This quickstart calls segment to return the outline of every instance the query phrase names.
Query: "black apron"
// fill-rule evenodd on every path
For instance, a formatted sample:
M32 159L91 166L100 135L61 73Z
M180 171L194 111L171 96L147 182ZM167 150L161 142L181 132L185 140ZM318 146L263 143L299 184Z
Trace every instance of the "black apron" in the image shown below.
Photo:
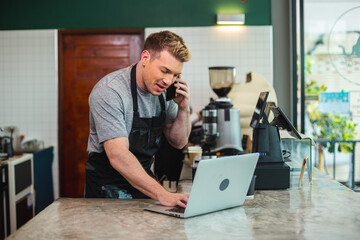
M134 65L131 70L131 89L133 104L133 119L132 128L128 138L129 140L129 149L137 158L145 170L150 176L155 177L150 168L154 160L154 154L159 150L162 133L162 126L165 122L166 115L165 110L165 102L162 93L159 97L162 110L160 116L149 118L140 118L138 110L137 95L136 72L136 65ZM89 158L85 165L86 175L85 198L119 198L123 199L140 198L148 198L148 197L130 185L130 183L118 172L112 167L106 154L105 151L101 153L90 153Z

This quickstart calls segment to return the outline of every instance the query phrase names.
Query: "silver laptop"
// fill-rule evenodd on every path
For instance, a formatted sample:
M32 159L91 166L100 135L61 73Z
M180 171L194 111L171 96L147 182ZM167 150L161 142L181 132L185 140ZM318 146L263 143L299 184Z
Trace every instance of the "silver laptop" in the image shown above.
M144 209L146 210L182 218L186 218L242 205L244 203L253 174L259 157L259 153L248 154L231 156L212 159L201 160L198 166L189 197L186 208L174 207L167 207L158 204Z

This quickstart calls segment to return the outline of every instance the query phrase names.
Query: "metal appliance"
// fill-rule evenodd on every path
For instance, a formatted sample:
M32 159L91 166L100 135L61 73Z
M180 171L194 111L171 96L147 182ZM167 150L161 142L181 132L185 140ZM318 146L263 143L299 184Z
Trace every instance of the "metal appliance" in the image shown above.
M224 66L218 67L209 67L209 72L210 86L219 98L215 100L211 99L210 103L202 110L202 115L203 123L202 127L203 131L203 137L201 144L203 151L203 155L234 155L239 154L243 151L241 139L240 118L240 110L233 107L227 95L230 91L235 81L236 69L235 67Z
M13 136L13 129L11 129L11 135L9 136L0 136L0 160L4 160L8 158L13 156L14 155L13 146L13 140L12 142ZM4 128L2 127L0 127L0 132L4 131Z

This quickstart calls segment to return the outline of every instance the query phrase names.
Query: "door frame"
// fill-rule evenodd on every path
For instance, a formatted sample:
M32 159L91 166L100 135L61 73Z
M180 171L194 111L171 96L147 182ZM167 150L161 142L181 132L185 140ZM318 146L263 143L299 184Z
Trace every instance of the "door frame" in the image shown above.
M64 60L63 51L64 47L63 42L65 35L86 35L91 34L95 35L118 34L138 34L143 40L144 36L144 29L135 29L130 29L59 29L58 32L58 94L58 142L59 152L58 150L59 158L59 191L60 197L64 196L64 160L64 153L63 155L64 147L64 140L63 133L65 129L63 127L63 122L64 110L63 99L65 98L63 86L65 81L64 80L63 69L64 71L63 58Z

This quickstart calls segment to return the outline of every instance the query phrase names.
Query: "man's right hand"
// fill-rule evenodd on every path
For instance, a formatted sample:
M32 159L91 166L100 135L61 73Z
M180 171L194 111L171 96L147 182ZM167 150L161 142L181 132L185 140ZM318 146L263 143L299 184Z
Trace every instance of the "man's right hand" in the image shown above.
M162 204L162 205L171 207L175 206L179 206L185 208L186 208L186 204L188 200L189 196L187 195L182 194L178 193L173 193L167 192L159 195L157 200Z

